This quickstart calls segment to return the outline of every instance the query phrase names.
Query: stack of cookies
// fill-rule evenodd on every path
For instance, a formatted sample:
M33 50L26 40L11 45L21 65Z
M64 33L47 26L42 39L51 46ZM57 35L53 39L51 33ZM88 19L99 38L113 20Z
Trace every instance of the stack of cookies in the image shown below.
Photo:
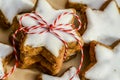
M37 80L120 80L120 68L119 64L120 54L120 17L120 0L67 0L65 9L56 9L51 5L49 0L14 0L4 1L0 0L0 28L4 31L8 30L11 32L9 36L9 45L4 44L0 42L0 50L1 54L0 59L1 59L0 63L0 68L1 72L0 76L3 77L6 71L5 69L6 65L14 59L14 55L11 53L15 52L17 55L19 63L18 68L25 69L29 69L34 68L40 71L41 73L37 78ZM81 56L81 62L79 68L74 67L70 67L61 77L56 75L60 73L65 61L68 61L78 55L75 53L81 53L85 51L86 56L90 58L84 59L84 55ZM80 66L87 64L82 62L82 58L83 59L90 63L81 70ZM79 63L74 62L78 65Z

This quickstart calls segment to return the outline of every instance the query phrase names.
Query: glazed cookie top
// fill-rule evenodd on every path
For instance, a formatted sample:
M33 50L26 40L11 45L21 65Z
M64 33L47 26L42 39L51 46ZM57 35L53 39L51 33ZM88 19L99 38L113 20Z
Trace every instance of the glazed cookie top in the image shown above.
M49 32L46 32L42 34L27 34L27 37L24 43L25 47L26 46L39 47L43 46L51 52L54 56L58 57L59 55L59 51L62 47L63 46L63 42L57 37ZM39 0L38 2L38 6L36 8L36 12L39 13L40 16L46 21L48 25L53 24L54 21L58 16L59 15L64 12L70 12L70 13L74 11L72 9L58 10L53 9L47 1L48 0ZM59 34L59 35L63 40L67 42L72 42L77 40L72 36L69 34L58 30L54 30L55 33ZM62 16L58 21L57 24L66 24L71 23L72 19L73 19L73 15L66 15ZM29 17L24 17L22 21L23 26L29 26L38 25L38 23L33 19ZM68 25L70 26L54 26L57 28L72 29L72 26ZM36 32L40 31L45 30L44 28L40 28L36 30L32 30L32 32ZM71 31L75 34L75 36L79 38L75 31ZM19 17L22 15L19 15L18 18L19 21ZM31 15L33 14L31 13L30 13Z
M32 0L0 0L0 9L6 18L7 20L8 18L8 20L12 25L13 18L19 13L30 10L31 9L34 7L34 1Z
M91 8L95 9L99 9L106 1L107 0L69 0L69 2L74 3L76 3L85 4Z
M9 54L13 52L13 48L11 46L0 43L0 58L4 58L9 55Z
M66 71L62 77L58 77L52 76L46 74L42 74L42 78L41 76L42 80L70 80L70 78L76 73L76 69L77 68L73 67L71 68L67 71ZM79 76L78 75L77 73L72 80L80 80Z
M95 40L102 43L109 45L110 45L115 41L119 39L120 39L120 15L118 8L116 5L117 4L113 1L111 1L108 6L103 10L105 11L93 10L89 8L87 8L86 12L88 24L87 23L87 28L82 37L83 37L83 38L85 42L85 43L89 43L90 41Z
M2 60L3 59L9 55L13 52L13 48L11 46L0 43L0 77L4 75L4 72Z
M120 8L120 0L116 0L117 3Z
M120 67L119 63L120 59L120 41L115 48L114 46L114 49L112 49L103 45L99 44L100 43L96 44L97 45L93 48L95 49L94 52L95 50L95 55L97 63L86 72L85 75L86 78L92 80L120 80L120 75L119 77L120 71Z

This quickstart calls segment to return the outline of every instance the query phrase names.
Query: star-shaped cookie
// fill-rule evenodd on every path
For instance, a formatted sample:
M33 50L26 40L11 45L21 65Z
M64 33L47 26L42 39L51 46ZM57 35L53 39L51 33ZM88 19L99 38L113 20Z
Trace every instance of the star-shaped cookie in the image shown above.
M93 41L92 43L91 41L90 48L91 64L89 65L85 73L85 78L92 80L120 80L120 61L119 63L120 59L120 41L118 41L115 43L114 43L112 47L107 46L97 42Z
M13 19L18 13L25 12L30 10L34 7L35 3L35 0L0 0L0 20L7 20L5 22L8 23L12 24L13 20ZM4 22L0 21L0 24L3 24ZM0 25L0 26L4 26L2 25Z
M89 8L87 8L86 12L88 24L87 23L87 28L82 37L83 37L83 38L85 42L85 43L89 43L90 41L95 40L105 44L110 45L115 41L119 39L120 39L120 14L117 6L115 2L113 1L111 1L108 6L103 10L105 11L93 10Z
M76 70L77 71L75 67L71 67L68 71L65 72L63 76L59 77L47 75L48 74L43 74L39 76L38 80L70 80L70 79L75 73L76 75L74 77L72 80L80 80L79 76L77 75L79 74L76 74Z

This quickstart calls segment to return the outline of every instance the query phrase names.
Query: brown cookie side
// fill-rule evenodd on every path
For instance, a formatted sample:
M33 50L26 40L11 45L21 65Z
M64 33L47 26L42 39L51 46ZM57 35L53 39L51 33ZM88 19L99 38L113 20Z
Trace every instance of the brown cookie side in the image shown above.
M0 28L4 29L8 29L10 26L10 24L0 9Z
M86 29L87 27L86 28L87 24L86 11L85 13L87 6L84 4L77 3L69 2L69 0L66 4L66 8L75 8L77 11L82 23L81 29L79 31L80 34L82 35ZM78 26L77 20L76 22L76 26Z
M75 8L76 10L80 10L88 5L84 4L72 2L67 1L66 6L66 8Z

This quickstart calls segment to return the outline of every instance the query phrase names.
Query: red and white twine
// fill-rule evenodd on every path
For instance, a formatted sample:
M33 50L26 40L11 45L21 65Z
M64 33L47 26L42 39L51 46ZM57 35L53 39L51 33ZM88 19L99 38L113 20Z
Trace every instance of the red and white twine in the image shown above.
M82 23L81 25L81 21L79 17L79 16L73 13L67 12L65 12L59 15L58 16L54 21L52 24L48 24L38 13L34 12L31 14L32 13L27 13L25 14L21 17L20 18L19 22L20 26L19 27L15 32L13 35L13 42L14 52L16 60L16 64L15 65L11 71L7 76L4 77L6 77L13 73L15 69L18 64L17 52L15 46L16 45L15 42L16 36L18 32L23 31L25 32L23 33L30 34L43 34L47 32L51 33L52 34L56 37L64 44L65 48L64 59L66 58L66 54L68 49L68 45L66 41L63 39L62 39L60 35L53 30L56 30L61 31L69 34L75 38L79 45L81 50L81 59L79 67L76 73L76 74L75 74L72 76L70 80L71 80L75 77L74 76L80 72L83 62L84 58L84 55L82 45L80 40L77 36L76 38L76 35L72 32L77 31L81 28ZM79 23L79 27L77 28L76 29L74 24L58 24L59 20L64 16L66 15L72 15L76 17ZM38 24L38 25L31 26L27 27L28 26L23 26L22 23L23 18L26 18L24 17L29 17L35 20ZM73 29L66 29L59 27L61 26L66 26L64 27L72 26L75 28ZM44 30L42 31L34 32L32 31L40 28L44 28Z

